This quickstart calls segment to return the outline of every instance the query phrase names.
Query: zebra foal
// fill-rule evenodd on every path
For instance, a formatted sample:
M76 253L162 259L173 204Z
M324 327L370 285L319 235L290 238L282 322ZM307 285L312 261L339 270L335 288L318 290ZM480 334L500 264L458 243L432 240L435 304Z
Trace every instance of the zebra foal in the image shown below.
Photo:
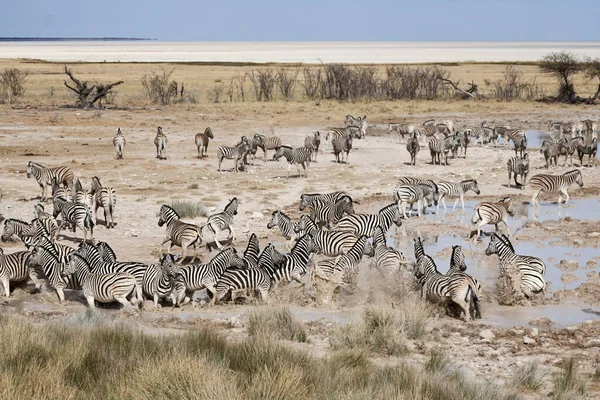
M224 159L229 159L234 160L234 169L237 174L238 170L238 165L241 159L243 164L244 158L250 150L250 146L246 137L242 135L241 142L232 147L230 146L223 146L219 147L217 151L218 167L218 171L221 172L221 164Z
M420 145L418 141L419 133L415 131L410 137L407 142L406 147L411 157L410 165L416 165L416 157L418 153L420 150Z
M212 131L210 127L207 127L203 133L197 133L195 136L195 144L197 148L198 153L197 158L201 159L207 156L207 150L210 139L214 139Z
M167 159L166 150L166 146L168 141L165 133L163 133L162 127L159 126L157 129L157 133L155 137L154 142L156 148L157 154L156 158L161 159Z
M120 128L118 128L118 130L114 138L113 139L113 145L115 148L116 155L115 156L116 159L122 159L123 157L124 150L126 145L126 140L123 134L122 133Z
M101 185L100 179L95 175L92 179L91 191L90 192L94 197L94 212L96 221L98 220L97 213L98 208L103 208L105 223L107 229L113 228L115 227L114 218L114 208L116 205L117 199L115 190L111 187Z
M510 181L512 175L514 177L515 187L523 189L526 183L529 172L529 158L528 153L525 153L523 157L517 157L519 156L512 157L507 161L508 179L508 187L512 187ZM521 185L517 180L517 175L520 175L523 183Z
M494 224L497 231L498 229L498 225L501 221L506 226L508 234L510 235L510 230L507 221L509 215L513 217L514 213L512 207L512 203L513 201L511 197L504 197L501 201L493 203L491 202L483 202L478 204L475 208L471 221L472 224L480 223L478 224L476 237L478 238L481 234L481 227L488 224Z
M353 140L351 135L346 137L333 137L332 142L333 152L337 163L344 163L344 152L346 155L346 164L349 164L348 158L350 150L352 149L352 142Z
M317 156L319 149L321 140L321 136L319 131L318 131L312 136L306 136L305 141L304 147L310 149L312 153L312 156L311 161L313 162L317 162Z
M170 254L173 245L182 247L182 255L178 263L183 262L187 255L187 249L190 245L194 247L192 262L196 261L197 252L202 241L201 228L196 225L180 221L180 217L174 209L166 205L162 205L159 212L158 226L161 227L166 224L165 238L159 248L159 254L162 253L162 247L169 241L168 254Z
M237 215L238 201L236 197L232 198L222 212L211 215L204 226L210 230L214 238L215 243L219 249L224 248L218 240L219 232L227 229L233 241L235 241L236 237L233 227L233 217Z

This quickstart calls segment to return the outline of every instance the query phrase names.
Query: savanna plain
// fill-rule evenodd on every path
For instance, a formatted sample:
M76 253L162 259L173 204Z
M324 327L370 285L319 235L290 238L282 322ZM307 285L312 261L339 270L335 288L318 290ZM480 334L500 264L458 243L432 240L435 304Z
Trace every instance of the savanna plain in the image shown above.
M195 211L184 220L201 225L236 196L240 205L233 224L238 237L233 245L242 252L251 233L257 233L261 248L273 242L283 253L285 240L277 230L266 229L272 213L279 209L297 221L301 194L343 190L352 195L357 213L374 213L394 201L392 191L402 175L443 181L477 180L482 194L467 193L465 210L429 207L426 217L411 217L389 230L387 241L413 261L413 238L420 236L441 271L446 272L452 244L463 245L469 272L483 284L482 319L466 323L442 307L422 300L410 270L384 275L363 258L356 288L332 291L324 282L281 284L269 294L267 305L252 297L235 302L172 308L168 301L158 310L124 311L113 305L89 311L80 291L67 291L63 304L49 286L36 294L31 283L16 287L10 298L0 299L0 394L2 398L134 398L371 399L478 399L597 398L600 392L599 247L599 175L596 158L590 166L551 166L550 173L559 174L580 167L585 185L570 187L571 204L559 208L555 195L541 195L542 206L534 213L529 203L533 190L509 185L505 163L514 153L511 147L471 144L465 158L449 159L449 165L432 165L427 147L422 148L413 167L405 143L395 132L387 133L388 122L422 123L427 120L453 120L457 126L508 125L548 135L551 121L600 120L598 105L569 105L520 99L508 102L493 99L494 82L505 78L506 64L455 64L442 66L461 87L474 80L486 98L464 100L451 95L435 100L334 100L305 98L300 82L290 97L258 102L247 78L244 97L230 83L256 69L290 67L278 65L108 63L68 64L78 79L107 83L123 80L101 109L79 109L63 82L66 77L63 64L2 59L0 69L15 67L29 72L24 93L0 104L0 215L30 221L41 192L35 180L25 178L28 160L48 166L68 165L87 187L94 175L116 190L115 229L106 229L101 211L93 237L111 245L119 259L155 263L165 232L157 224L161 204L189 204ZM512 242L519 253L537 256L547 262L549 289L534 301L504 306L496 293L497 257L484 254L490 236L470 240L473 207L480 201L496 201L511 195L518 212L509 221ZM367 137L354 140L347 165L335 163L330 141L323 138L317 160L303 177L292 167L289 180L286 160L262 160L262 149L244 170L236 173L230 160L223 161L222 172L217 171L217 149L258 133L279 136L284 144L301 147L306 136L343 126L346 115L368 116ZM166 72L185 89L184 96L164 105L148 100L141 82L144 76ZM524 80L534 83L539 96L556 92L555 79L541 74L535 63L514 66ZM206 158L198 159L193 137L209 126L214 134ZM157 159L153 141L159 125L168 136L167 159ZM546 172L537 141L529 146L532 175ZM112 140L119 127L127 139L124 158L116 160ZM577 75L575 83L581 96L594 94L597 84ZM83 237L64 229L58 241L76 247ZM26 249L17 239L1 244L5 254ZM203 248L198 255L206 263L216 254ZM387 66L376 66L380 74Z

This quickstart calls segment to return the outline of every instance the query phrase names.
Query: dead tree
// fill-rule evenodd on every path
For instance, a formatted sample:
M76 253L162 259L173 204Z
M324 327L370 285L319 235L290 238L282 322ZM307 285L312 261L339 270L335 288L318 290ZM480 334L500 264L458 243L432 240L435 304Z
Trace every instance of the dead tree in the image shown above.
M466 90L461 89L453 82L449 79L443 78L439 78L444 84L448 84L452 86L455 90L456 91L460 93L464 99L469 98L477 98L478 92L478 85L473 82L469 83L470 87Z
M96 103L99 108L102 107L101 102L111 91L114 87L125 82L120 81L109 84L91 84L86 81L81 81L75 78L69 69L65 65L65 72L69 77L72 82L73 87L69 85L66 80L64 82L65 86L76 93L78 97L77 102L79 107L84 108L90 108L94 107Z

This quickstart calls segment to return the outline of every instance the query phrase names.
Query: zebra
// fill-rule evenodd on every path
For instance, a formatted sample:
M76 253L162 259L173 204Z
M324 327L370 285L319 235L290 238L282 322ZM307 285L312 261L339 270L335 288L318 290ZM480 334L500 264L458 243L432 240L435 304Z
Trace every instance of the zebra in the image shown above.
M399 184L397 187L401 185L411 185L409 184L417 185L421 185L423 189L425 197L433 196L431 200L437 206L440 196L438 185L432 180L418 178L405 176L399 178ZM412 204L411 209L412 211Z
M470 126L464 129L462 134L475 138L475 145L478 141L481 147L489 141L495 142L497 135L494 128L492 128L488 125L486 121L483 121L480 127L476 126Z
M319 199L326 203L334 204L338 201L343 197L348 194L342 191L341 191L332 192L323 194L318 193L310 194L302 194L300 198L300 203L299 210L302 211L307 207L311 206L314 200Z
M317 162L317 156L320 145L321 140L321 136L319 131L318 131L312 136L306 136L305 138L305 142L304 147L310 149L312 153L312 156L311 161L313 162Z
M318 198L312 201L312 203L308 211L316 224L322 228L325 224L329 227L338 223L345 213L346 214L351 215L355 213L353 206L353 200L349 195L344 195L333 203L325 199Z
M348 252L334 259L324 260L317 262L313 270L314 275L326 281L332 282L337 285L355 285L358 273L358 265L365 254L370 257L374 257L374 250L372 245L367 241L367 237L363 235L356 239Z
M116 193L112 187L102 186L100 180L96 175L92 179L91 189L90 193L94 196L94 213L96 221L98 220L97 213L98 208L103 207L105 224L108 230L115 227L114 218L114 208L117 202Z
M298 175L300 178L301 174L298 164L300 164L304 171L304 176L307 177L308 170L307 172L308 167L311 157L311 150L305 147L297 148L293 148L289 146L280 146L274 154L273 159L277 161L282 157L285 157L288 163L288 170L287 179L289 179L290 172L292 164L295 165L298 171Z
M117 257L113 249L106 242L102 241L101 241L97 243L96 248L100 256L104 262L111 263L117 262Z
M421 126L416 128L417 137L422 137L426 143L437 135L438 131L439 130L435 127L437 126L429 125L425 125L427 126Z
M416 165L416 157L418 153L420 150L420 145L418 141L419 134L416 130L408 140L406 146L406 148L409 153L411 157L410 165Z
M83 189L82 185L79 179L75 179L75 195L73 199L73 202L86 205L90 210L94 208L95 197L90 191ZM94 223L97 223L97 216L94 221Z
M264 161L267 162L267 150L278 150L282 145L281 139L277 136L271 136L267 137L261 134L255 134L254 136L253 143L255 143L255 146L261 148L263 152L264 156Z
M437 199L434 199L433 191L428 191L426 196L425 191L428 186L415 184L408 184L406 185L399 185L394 188L394 198L397 202L398 208L402 210L402 214L405 219L408 218L406 214L406 208L409 204L411 207L410 215L412 215L412 207L414 203L417 203L417 210L419 218L426 205L430 206L434 203L438 205Z
M167 254L162 257L160 264L149 264L143 277L143 293L152 298L154 303L154 309L158 309L158 301L162 298L170 297L173 307L176 303L176 300L174 290L174 281L179 271L179 267L176 263L177 257L170 254Z
M462 272L466 271L467 267L465 261L465 257L462 251L462 245L453 245L450 260L450 264L449 269L447 275L456 272Z
M302 235L297 241L291 251L282 262L278 263L278 267L272 272L272 284L275 285L279 282L285 279L287 282L296 281L305 287L305 282L303 282L301 278L306 275L310 253L322 251L319 247L309 235Z
M39 219L42 223L50 235L49 239L53 242L55 240L58 229L58 224L52 215L46 212L42 204L36 204L34 207L34 214L35 218Z
M268 293L271 287L271 277L267 271L260 268L249 269L233 268L229 268L220 276L215 288L215 302L221 301L229 292L231 295L231 302L235 302L236 293L241 291L248 292L254 291L260 293L261 299L266 304L268 300Z
M587 128L586 124L581 122L570 122L566 123L558 122L551 122L549 126L549 131L557 130L560 134L570 134L574 137L584 132Z
M535 191L532 197L531 203L534 207L539 206L538 197L542 192L553 193L558 193L558 205L561 204L563 196L565 197L565 206L568 202L570 197L567 190L573 183L577 183L580 188L584 186L581 170L575 169L562 174L562 175L539 174L531 177L528 183Z
M456 142L458 149L458 156L460 159L460 155L463 154L463 158L467 159L466 158L467 148L470 144L470 140L467 132L463 132L461 136L461 134L457 134L456 138Z
M580 166L583 167L583 156L587 154L588 156L588 166L592 167L593 165L592 157L596 158L597 150L597 138L595 137L588 143L582 144L577 147L578 156L580 161Z
M559 146L556 141L548 140L543 140L540 150L540 153L543 154L546 162L545 168L548 169L550 164L551 165L553 161L556 167L559 153Z
M3 249L0 247L0 282L4 289L4 294L6 298L10 297L10 282L20 282L24 281L29 277L34 284L37 291L41 288L41 283L37 280L37 275L34 270L29 268L27 263L31 253L27 251L16 252L11 254L5 254Z
M453 199L452 198L456 199L453 206L454 211L459 200L461 201L462 208L463 212L465 208L464 203L464 196L467 192L472 191L478 195L480 194L477 181L474 179L470 179L468 180L464 180L459 183L455 183L446 181L439 182L437 185L439 189L439 194L438 209L440 201L446 210L445 198Z
M182 255L178 262L180 263L187 257L187 247L194 245L193 257L191 262L195 261L197 256L197 252L202 241L201 228L196 225L180 221L180 217L174 209L167 205L162 205L159 212L158 226L161 227L166 224L165 238L159 248L159 254L162 254L162 248L166 242L170 242L168 249L168 254L171 254L171 248L173 245L182 247Z
M527 180L527 176L529 172L529 157L527 152L521 157L516 156L511 158L507 161L508 179L508 187L512 186L511 185L510 180L512 175L514 176L515 186L523 189ZM523 184L520 184L517 180L517 175L521 175Z
M253 269L258 268L258 261L260 254L260 249L258 240L256 234L252 233L248 241L247 247L243 254L243 259L245 263L245 269Z
M38 224L33 222L30 224L26 222L19 220L11 218L4 220L4 225L3 232L0 238L2 242L6 242L14 235L18 237L23 242L25 237L31 237L36 238L39 234L43 233L47 235L49 234L41 222Z
M346 164L349 164L348 158L350 150L352 149L352 142L353 140L351 136L346 137L337 137L332 139L333 152L337 163L344 163L344 157L343 153L347 154L346 155Z
M49 241L44 243L39 243L32 249L31 254L27 262L28 269L33 270L36 266L41 268L49 283L56 291L60 302L65 301L64 289L81 290L81 285L75 275L63 275L63 270L62 265L68 261L70 256L76 249L68 248L72 251L68 254L60 255L56 247Z
M243 268L245 264L243 259L239 257L236 250L232 248L228 248L221 251L207 264L194 264L180 269L175 279L176 305L183 305L191 301L191 296L197 290L206 288L211 297L210 303L214 303L216 299L215 293L218 280L228 267L232 267Z
M437 121L434 119L424 121L423 126L433 126L437 128L435 129L440 129L437 127L442 126L443 126L443 130L438 130L442 133L445 129L449 134L453 135L455 133L454 122L455 121L449 120L445 120Z
M360 128L356 126L349 126L344 128L332 128L326 132L325 140L329 140L329 136L331 136L333 142L333 139L341 137L347 137L360 138L361 134Z
M364 138L366 135L366 130L368 126L367 117L366 115L361 118L360 116L357 118L352 117L351 115L347 115L345 121L346 124L350 126L357 127L359 130L360 135L356 138L360 139Z
M448 162L448 153L454 149L457 142L455 136L449 136L444 139L440 139L434 135L429 142L428 145L432 159L432 165L436 164L441 165L441 155L443 151L445 158L445 165L449 165Z
M161 159L167 159L166 152L166 146L168 141L167 138L166 134L163 133L162 127L159 126L157 129L157 133L154 140L155 147L156 145L157 154L156 158Z
M30 250L36 247L42 247L53 254L59 261L59 262L63 264L67 262L70 255L76 251L76 249L72 247L55 242L51 242L47 236L42 235L36 238L31 244L27 245Z
M591 119L587 119L580 122L585 126L585 130L587 134L592 134L597 131L600 130L600 125L597 121L589 120Z
M515 153L516 156L519 151L521 158L527 149L527 136L525 135L525 131L517 129L518 130L509 130L505 132L506 137L513 141Z
M421 286L421 295L422 299L430 299L436 301L447 302L452 302L458 305L462 310L464 319L467 323L473 318L481 318L479 293L480 287L477 281L470 276L463 272L457 271L447 275L441 274L432 258L428 255L424 254L415 269L415 275Z
M375 229L380 226L387 232L393 222L399 228L402 224L402 215L398 207L397 203L393 203L379 210L378 214L357 214L344 216L339 222L335 228L336 230L353 232L356 237L365 236L372 237Z
M53 200L59 197L63 198L70 202L74 202L74 197L71 188L67 187L61 187L58 182L55 176L52 179L52 196Z
M545 292L546 283L544 277L546 271L546 267L544 263L540 258L529 256L517 255L509 239L504 235L500 235L492 234L489 244L485 251L485 255L489 256L493 254L497 254L500 260L500 266L501 272L510 266L516 267L520 274L520 284L521 290L529 299L534 293L541 292Z
M138 285L134 276L126 272L117 272L101 274L91 273L89 263L81 256L77 254L72 254L69 261L66 266L64 273L68 275L76 274L78 280L81 284L82 291L87 301L89 308L95 308L95 301L106 303L117 301L122 304L124 308L131 308L132 305L138 306L138 300L133 297L129 303L126 297L137 292Z
M568 140L567 138L563 138L558 141L558 158L564 155L565 159L562 166L565 167L566 163L568 157L570 162L569 166L572 166L572 158L575 152L579 147L584 145L584 137L575 137Z
M241 159L243 164L244 158L250 149L248 141L246 137L242 135L241 142L236 145L232 147L228 146L223 146L219 147L217 151L218 165L218 171L221 172L221 166L223 159L229 159L234 160L234 169L237 174L238 170L238 164Z
M116 154L115 158L118 159L122 159L123 157L124 149L126 144L126 140L123 134L122 133L120 128L118 128L118 130L114 138L113 139L113 145L115 148Z
M299 222L296 227L296 233L304 232L312 238L321 250L320 253L326 256L333 257L347 253L354 243L356 238L351 232L343 231L320 231L314 221L307 215L304 214L301 217Z
M71 224L74 233L78 226L84 232L84 243L87 239L88 229L90 232L90 239L93 239L93 229L94 225L91 214L91 211L86 205L69 202L61 198L55 199L55 206L53 212L53 217L55 218L60 214L62 218L57 231L57 238L60 233L60 231L65 223Z
M407 260L403 253L387 246L386 242L385 233L382 228L378 226L375 230L373 236L373 244L374 250L373 263L378 270L385 273L398 271L401 265L407 265Z
M267 226L268 229L273 229L276 225L280 230L285 239L287 239L286 248L290 251L297 238L297 223L292 221L288 216L281 211L276 211L272 212L272 217Z
M208 217L208 219L204 227L208 227L212 234L215 242L218 248L222 249L223 247L218 239L218 233L223 230L227 229L233 241L235 241L236 237L235 232L232 225L234 216L237 215L238 201L236 197L232 198L222 212L214 214Z
M197 148L198 153L197 158L201 159L207 156L207 151L209 140L214 138L211 128L207 127L203 133L197 133L195 136L195 144Z
M28 179L33 175L42 190L41 200L46 202L46 187L52 185L52 179L56 178L57 182L62 184L67 188L73 188L73 183L74 175L72 171L69 167L63 166L47 168L40 164L30 161L27 164L27 177Z
M514 214L512 207L513 201L511 197L505 197L500 201L495 203L489 202L483 202L478 204L475 208L471 221L472 224L480 223L477 228L477 233L476 237L479 237L481 233L481 227L488 224L494 224L497 231L498 229L498 225L501 221L506 226L509 236L510 234L510 230L507 221L507 215L513 216Z
M417 127L415 124L409 123L388 123L387 130L388 136L392 131L396 131L399 135L399 144L403 140L405 135L409 135L411 138L416 131Z
M258 261L258 267L269 274L270 278L273 279L274 271L286 262L286 256L278 251L272 243L269 243L263 250L260 255Z

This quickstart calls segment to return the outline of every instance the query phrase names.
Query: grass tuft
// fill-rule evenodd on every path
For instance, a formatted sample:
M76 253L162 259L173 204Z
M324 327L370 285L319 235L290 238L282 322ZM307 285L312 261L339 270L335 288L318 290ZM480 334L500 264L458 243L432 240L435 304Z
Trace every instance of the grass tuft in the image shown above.
M542 386L545 372L541 370L539 366L534 360L514 369L512 380L512 385L519 390L527 390L535 392Z
M554 391L552 398L556 400L577 399L584 398L587 390L586 382L582 379L578 371L574 359L570 358L563 361L563 370L555 375L554 380Z
M250 312L248 324L248 332L251 337L262 339L263 338L271 338L295 341L300 342L307 342L307 331L303 324L295 319L288 307L277 308L265 307L256 308Z
M185 200L173 200L171 203L171 207L178 213L181 218L194 218L199 216L202 217L208 217L208 209L202 203L198 202L193 202Z

